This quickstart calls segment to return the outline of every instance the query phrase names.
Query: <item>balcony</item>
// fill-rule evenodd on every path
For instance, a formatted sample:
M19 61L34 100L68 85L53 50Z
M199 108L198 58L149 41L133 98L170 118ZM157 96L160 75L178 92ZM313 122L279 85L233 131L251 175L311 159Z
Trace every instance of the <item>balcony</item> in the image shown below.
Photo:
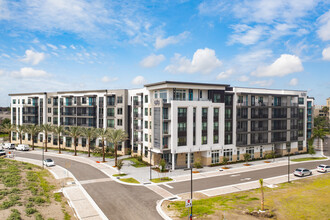
M134 137L133 141L139 143L143 142L142 141L142 138L136 137Z
M133 126L134 130L138 130L138 131L142 130L142 126L135 125Z
M163 147L163 149L169 149L168 145L166 144L164 144Z
M272 137L272 142L285 142L286 141L286 137Z
M247 145L247 140L243 140L245 141L236 141L236 145Z
M142 102L140 101L133 101L133 105L136 106L142 107L140 106L142 106Z
M264 107L268 106L268 102L258 102L256 103L251 103L251 106L256 107Z
M62 115L69 116L76 116L77 114L73 112L63 112Z
M268 118L268 114L255 114L251 115L251 118L256 118L254 119L261 118Z
M244 101L236 104L238 105L236 106L240 107L244 106L248 106L248 102L244 102Z
M272 118L287 118L287 115L285 114L272 114Z
M140 118L141 120L143 116L142 115L142 114L137 113L133 113L133 117L136 118Z
M251 144L263 144L268 143L268 139L254 139L256 140L251 140Z
M268 126L266 127L252 127L251 131L268 131Z
M247 127L242 127L244 128L237 128L236 131L239 132L247 132Z

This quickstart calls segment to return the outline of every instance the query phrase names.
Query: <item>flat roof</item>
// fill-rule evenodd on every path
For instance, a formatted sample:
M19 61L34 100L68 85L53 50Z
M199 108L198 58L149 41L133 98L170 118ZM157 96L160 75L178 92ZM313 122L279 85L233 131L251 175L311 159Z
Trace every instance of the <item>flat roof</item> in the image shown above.
M10 96L16 96L31 95L44 95L48 93L44 92L38 92L36 93L22 93L8 94Z
M160 81L162 82L158 82L149 84L146 84L143 86L148 87L155 86L165 84L180 84L195 85L212 86L223 86L227 87L231 85L225 84L220 84L208 83L204 83L188 82L172 81Z
M268 90L283 91L287 91L302 92L307 92L307 90L295 90L289 89L291 90L285 89L275 89L263 88L247 87L234 87L232 88L243 89L250 89L263 90L261 89Z

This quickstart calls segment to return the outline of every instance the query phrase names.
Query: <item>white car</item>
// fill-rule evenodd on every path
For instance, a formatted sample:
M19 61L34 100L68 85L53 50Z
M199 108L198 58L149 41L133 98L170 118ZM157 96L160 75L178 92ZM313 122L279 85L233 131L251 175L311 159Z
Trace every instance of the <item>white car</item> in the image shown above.
M16 150L21 151L29 151L29 145L24 144L20 144L16 147L15 148Z
M3 147L5 148L3 149L15 149L15 144L11 143L5 143Z
M0 156L6 156L6 154L5 150L2 150L1 148L0 152Z
M46 158L43 162L44 165L48 167L53 166L55 166L55 164L53 160L49 158L47 160Z
M305 168L299 168L295 170L293 174L296 176L297 176L304 177L302 176L312 175L312 171L309 170Z
M324 172L322 173L330 172L330 166L328 165L327 165L322 164L318 166L317 169L318 172Z

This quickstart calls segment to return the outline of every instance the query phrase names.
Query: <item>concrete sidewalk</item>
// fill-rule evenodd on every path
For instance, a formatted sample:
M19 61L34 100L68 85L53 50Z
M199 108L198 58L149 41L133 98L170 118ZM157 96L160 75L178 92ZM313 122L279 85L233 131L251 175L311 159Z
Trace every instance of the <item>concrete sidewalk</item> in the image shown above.
M63 181L63 186L61 190L65 196L68 200L69 204L74 210L78 218L82 220L106 220L108 219L81 185L79 181L72 175L72 173L60 166L57 165L53 167L46 167L53 175L57 179ZM32 159L20 157L17 156L13 159L20 161L29 163L41 166L40 161ZM75 181L66 182L68 178L71 178Z

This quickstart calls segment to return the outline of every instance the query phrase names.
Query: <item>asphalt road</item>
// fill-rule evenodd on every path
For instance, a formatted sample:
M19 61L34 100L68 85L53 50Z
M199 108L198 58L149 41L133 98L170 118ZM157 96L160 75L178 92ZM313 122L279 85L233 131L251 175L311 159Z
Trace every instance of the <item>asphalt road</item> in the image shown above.
M84 184L82 185L84 188L103 212L110 220L123 220L132 219L137 220L156 219L162 219L156 210L156 201L162 199L162 197L143 186L131 186L118 183L114 181L106 181L108 182L103 182ZM66 164L70 164L67 168L76 178L79 181L106 178L110 178L102 172L90 165L58 157L50 156L56 162L54 163L66 168ZM17 156L41 160L41 156L24 152L16 152ZM45 153L45 158L47 158L47 153Z
M267 178L284 175L288 173L288 166L279 166L281 167L267 168L260 170L252 171L232 174L213 177L193 180L193 190L198 191L218 187L224 186L246 182L258 180L261 178L265 179ZM190 192L190 181L182 181L184 182L170 183L166 184L174 187L172 189L162 185L160 186L168 191L174 194L178 194L183 193ZM297 168L301 168L314 169L321 163L319 162L307 162L303 163L292 165L290 165L290 174ZM329 160L323 163L330 164ZM249 180L243 180L246 178L250 178Z

